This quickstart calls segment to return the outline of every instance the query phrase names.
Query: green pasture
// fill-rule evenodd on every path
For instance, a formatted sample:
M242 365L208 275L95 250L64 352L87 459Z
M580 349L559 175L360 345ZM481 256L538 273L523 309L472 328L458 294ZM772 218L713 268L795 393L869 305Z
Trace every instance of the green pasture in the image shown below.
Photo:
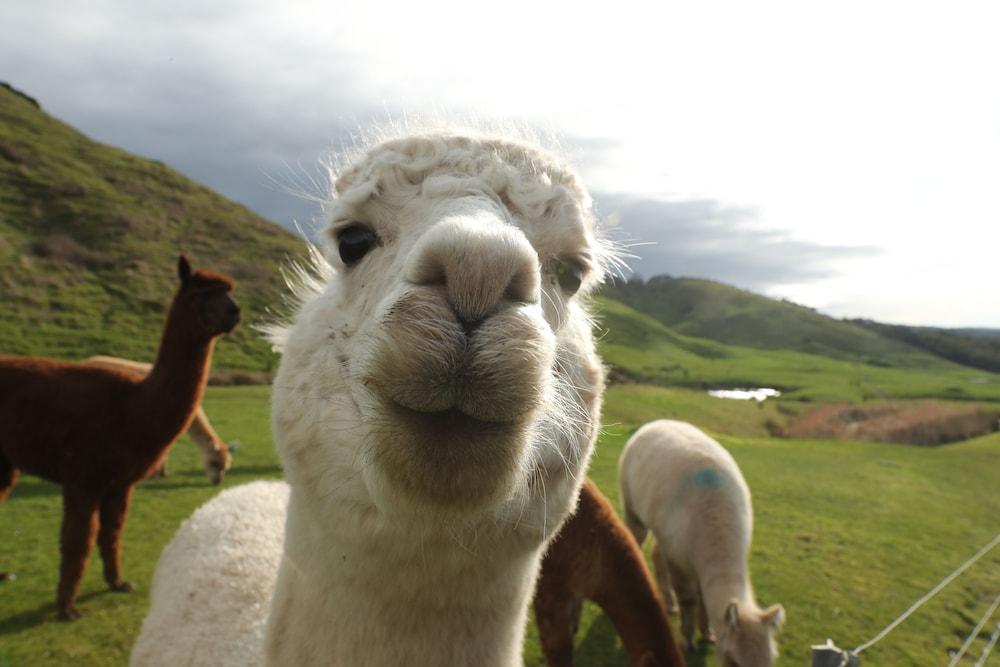
M617 385L607 391L604 429L589 473L617 503L616 461L627 436L641 423L665 416L688 419L719 435L740 464L754 493L756 530L751 565L757 596L763 604L783 602L789 619L780 641L783 665L807 665L809 646L831 637L850 648L868 639L1000 530L1000 434L940 448L846 442L785 440L768 437L766 422L783 417L782 402L756 404L710 398L694 390ZM47 665L124 665L146 609L149 587L158 555L185 516L220 490L207 484L195 447L185 438L171 453L169 478L146 482L136 491L124 538L124 572L138 589L131 596L106 592L95 552L78 598L84 618L72 625L56 621L53 601L57 575L60 499L58 487L23 477L9 500L0 506L0 571L15 572L17 580L0 582L0 667ZM1000 549L996 550L865 655L867 665L935 665L947 662L946 649L957 648L1000 589ZM268 387L209 388L204 405L221 436L242 443L223 487L280 475L268 425ZM609 620L588 604L577 639L580 667L627 664ZM542 665L534 627L529 627L525 653L527 665ZM691 665L713 664L709 648L688 658Z

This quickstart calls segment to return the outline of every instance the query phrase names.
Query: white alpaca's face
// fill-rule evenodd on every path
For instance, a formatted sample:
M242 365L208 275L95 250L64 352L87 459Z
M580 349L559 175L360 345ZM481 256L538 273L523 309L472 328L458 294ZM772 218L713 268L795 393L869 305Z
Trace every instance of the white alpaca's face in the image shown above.
M784 609L779 605L775 605L765 610L753 609L737 609L734 613L727 610L726 627L720 634L717 646L717 652L724 667L771 667L779 655L773 635L784 621Z
M289 336L275 389L273 424L289 477L353 501L393 511L406 505L473 513L542 492L539 484L575 484L589 455L596 430L603 376L578 292L589 288L600 272L586 205L565 187L553 186L549 176L522 175L485 147L464 140L451 152L440 144L384 145L339 178L330 228L328 258L337 272L321 296L306 304ZM445 154L436 167L424 168L434 150ZM404 167L377 169L388 160ZM480 163L467 173L469 159Z

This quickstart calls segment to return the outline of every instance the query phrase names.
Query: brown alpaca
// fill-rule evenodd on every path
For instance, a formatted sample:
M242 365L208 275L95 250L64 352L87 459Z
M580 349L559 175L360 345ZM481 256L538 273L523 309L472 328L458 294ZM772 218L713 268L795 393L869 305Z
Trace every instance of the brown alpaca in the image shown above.
M148 376L140 380L135 374L45 358L0 356L0 502L8 495L20 470L63 485L60 577L57 594L58 617L71 621L81 616L73 602L96 536L104 566L104 577L113 591L130 592L133 586L120 578L120 538L134 485L158 467L173 441L188 428L205 386L216 337L232 330L239 320L239 308L230 296L234 285L226 276L200 271L194 274L183 255L178 264L180 287L170 307L156 361Z
M549 667L573 667L573 637L578 627L583 599L591 599L605 611L621 637L631 664L646 667L684 666L685 662L674 640L668 620L639 547L606 498L589 478L582 487L577 512L567 520L545 554L535 595L534 606L541 644Z

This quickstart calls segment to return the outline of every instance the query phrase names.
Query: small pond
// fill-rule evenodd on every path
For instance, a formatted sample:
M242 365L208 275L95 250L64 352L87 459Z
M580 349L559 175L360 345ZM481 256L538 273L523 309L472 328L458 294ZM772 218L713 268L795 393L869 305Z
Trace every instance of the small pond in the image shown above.
M755 400L759 402L773 397L777 397L782 394L779 390L763 387L765 388L743 388L721 389L708 390L708 395L718 398L741 400Z

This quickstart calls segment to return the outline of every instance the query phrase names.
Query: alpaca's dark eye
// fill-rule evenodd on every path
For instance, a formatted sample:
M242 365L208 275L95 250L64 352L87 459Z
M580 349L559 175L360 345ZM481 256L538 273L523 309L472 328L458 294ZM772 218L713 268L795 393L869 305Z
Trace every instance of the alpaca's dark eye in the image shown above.
M378 238L374 232L368 228L360 225L354 225L341 230L337 235L339 254L345 265L352 266L357 263L376 245Z
M579 263L575 261L566 259L557 259L554 265L554 271L556 279L562 289L569 295L575 294L579 289L582 283L583 277L583 270Z

